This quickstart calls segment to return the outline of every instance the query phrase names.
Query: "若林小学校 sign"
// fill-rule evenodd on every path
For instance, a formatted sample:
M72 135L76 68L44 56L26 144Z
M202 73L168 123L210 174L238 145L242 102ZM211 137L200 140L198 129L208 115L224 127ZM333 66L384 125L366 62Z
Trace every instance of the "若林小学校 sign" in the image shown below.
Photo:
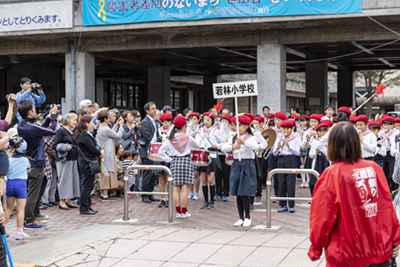
M39 30L46 29L69 28L73 27L73 0L64 0L65 1L26 2L20 3L0 4L0 32L17 31Z
M251 80L249 81L234 82L224 83L214 83L213 86L213 93L214 99L227 98L236 97L257 96L258 94L257 80Z
M121 24L131 23L161 21L176 21L223 18L252 17L279 16L308 15L316 15L358 13L362 12L362 0L82 0L82 14L84 26Z

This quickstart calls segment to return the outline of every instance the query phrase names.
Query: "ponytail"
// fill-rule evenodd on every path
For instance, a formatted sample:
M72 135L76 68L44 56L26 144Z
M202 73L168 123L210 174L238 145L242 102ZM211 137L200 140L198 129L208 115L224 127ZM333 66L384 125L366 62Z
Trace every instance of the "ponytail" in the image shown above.
M169 136L168 139L172 141L175 135L177 130L175 126L172 126L172 128Z

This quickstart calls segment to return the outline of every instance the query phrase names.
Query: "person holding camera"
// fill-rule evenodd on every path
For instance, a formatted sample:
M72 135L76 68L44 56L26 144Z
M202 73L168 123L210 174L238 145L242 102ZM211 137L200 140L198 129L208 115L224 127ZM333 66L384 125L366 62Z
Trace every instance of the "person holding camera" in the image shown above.
M138 147L138 141L140 138L140 122L136 121L133 111L127 110L123 112L122 117L125 121L126 122L123 126L124 132L122 136L123 139L129 141L128 143L127 141L127 146L125 146L125 142L123 142L124 149L132 150L136 150Z
M24 100L31 100L33 104L33 105L36 109L36 104L42 104L46 101L46 97L40 84L35 83L31 84L31 79L25 77L20 80L20 86L22 90L16 94L17 98L17 109L18 107L20 102ZM21 122L23 118L21 116L18 112L17 117L18 121Z
M43 137L48 136L55 135L57 124L57 115L59 111L58 107L54 104L50 111L50 117L47 117L41 126L35 124L36 110L32 100L22 100L19 104L18 111L23 120L19 124L17 128L19 136L23 138L27 143L26 155L33 159L31 163L31 171L28 176L28 193L27 202L25 208L25 221L24 228L27 230L43 229L47 227L46 225L41 225L35 218L35 213L40 214L38 205L36 205L40 194L44 177L45 153Z

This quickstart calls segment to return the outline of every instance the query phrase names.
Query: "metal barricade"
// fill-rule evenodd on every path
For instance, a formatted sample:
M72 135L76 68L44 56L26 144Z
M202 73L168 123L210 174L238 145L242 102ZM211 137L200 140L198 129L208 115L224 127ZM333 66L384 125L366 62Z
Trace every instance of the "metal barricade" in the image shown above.
M311 198L307 198L285 197L271 197L272 176L276 174L282 173L297 174L310 174L314 175L318 179L319 175L320 174L316 171L312 169L275 169L270 172L269 173L267 177L267 188L266 192L267 206L266 212L267 220L266 226L267 230L272 228L271 221L271 200L291 200L306 201L310 201L313 199Z
M172 183L173 179L171 170L165 166L161 165L135 165L127 168L125 172L124 179L124 212L123 221L129 221L129 211L128 194L147 195L168 195L169 200L168 211L168 223L173 223L173 188ZM129 181L128 173L133 169L142 170L161 170L165 171L168 175L168 192L151 192L133 191L128 191L128 179Z

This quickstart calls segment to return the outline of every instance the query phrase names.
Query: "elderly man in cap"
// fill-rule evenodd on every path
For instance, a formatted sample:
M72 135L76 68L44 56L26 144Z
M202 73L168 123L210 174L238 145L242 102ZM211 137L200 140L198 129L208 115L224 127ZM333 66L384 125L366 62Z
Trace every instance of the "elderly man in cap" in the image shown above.
M31 84L31 79L25 77L20 80L20 86L22 90L16 94L17 98L16 103L17 101L17 108L19 105L20 101L25 100L31 100L36 109L36 104L42 104L46 101L46 97L41 87L36 83ZM18 113L17 115L18 121L22 121L22 116ZM33 93L36 88L37 94Z

